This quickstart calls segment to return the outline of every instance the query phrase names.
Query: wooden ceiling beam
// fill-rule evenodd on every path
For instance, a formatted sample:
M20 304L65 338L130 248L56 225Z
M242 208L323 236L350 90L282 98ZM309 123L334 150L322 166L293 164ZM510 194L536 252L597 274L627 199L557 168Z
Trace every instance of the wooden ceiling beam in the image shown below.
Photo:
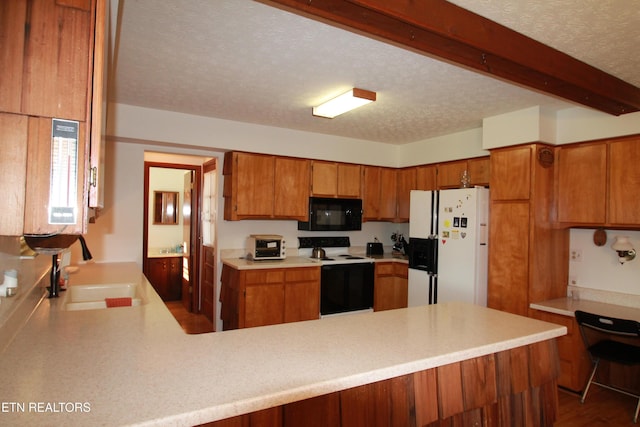
M528 37L444 0L266 0L266 4L277 4L316 19L320 18L366 35L392 42L430 56L523 86L574 102L614 115L640 111L640 89L620 79Z

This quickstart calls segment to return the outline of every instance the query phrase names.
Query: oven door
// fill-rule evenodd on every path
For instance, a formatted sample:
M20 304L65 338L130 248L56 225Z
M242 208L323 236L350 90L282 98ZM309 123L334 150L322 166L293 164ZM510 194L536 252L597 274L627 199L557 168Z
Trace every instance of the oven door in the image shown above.
M328 315L369 309L373 308L374 275L374 263L355 263L350 264L323 265L321 268L321 315Z

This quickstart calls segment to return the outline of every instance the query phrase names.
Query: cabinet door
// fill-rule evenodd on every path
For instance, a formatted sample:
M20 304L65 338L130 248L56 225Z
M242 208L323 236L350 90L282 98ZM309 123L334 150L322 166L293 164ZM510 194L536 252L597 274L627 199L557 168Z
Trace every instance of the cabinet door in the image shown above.
M27 147L26 194L24 220L24 234L51 234L55 233L70 234L85 234L87 225L85 220L86 210L84 203L84 178L83 167L85 163L85 152L81 143L84 139L86 126L82 121L79 125L79 134L77 152L78 156L77 163L76 196L75 201L77 209L76 222L69 224L49 224L49 215L51 179L52 137L52 120L48 118L29 117L29 134ZM60 187L54 187L60 191Z
M393 221L396 217L396 205L397 181L396 170L392 168L368 166L365 166L363 176L363 220L386 221Z
M381 168L379 202L380 207L379 216L379 220L384 220L391 221L395 220L397 211L397 174L395 169L389 168Z
M284 322L291 322L318 319L320 314L320 267L305 268L289 268L285 269L285 291L284 314Z
M609 203L609 223L616 224L640 225L640 167L640 138L635 138L629 140L614 142L610 143L610 158Z
M420 166L416 167L416 189L421 190L425 190L432 191L437 189L436 175L437 175L437 165L428 165L426 166Z
M239 218L258 217L267 218L272 216L274 205L274 192L275 158L272 156L244 153L235 153L236 164L234 170L235 177L232 179L237 183L237 187L234 191L236 200L236 206L235 213Z
M377 220L380 216L380 197L381 175L381 168L370 166L363 166L363 220Z
M599 143L569 147L564 147L558 150L558 167L557 171L558 177L558 221L576 223L594 223L603 224L606 220L606 183L607 161L607 147L605 143Z
M284 322L291 322L318 319L320 312L320 281L312 282L285 283Z
M564 326L567 328L567 335L556 338L560 363L560 375L558 379L558 385L580 393L583 389L587 381L592 365L587 352L585 349L579 329L574 317L567 316L535 310L532 310L532 317L544 321Z
M500 183L492 187L490 194L491 200L528 200L530 196L531 176L531 148L527 146L510 149L496 150L491 152L490 161L490 183Z
M378 262L375 266L374 311L378 311L402 308L406 308L408 304L408 265L394 262Z
M283 323L284 319L284 283L272 283L274 284L247 285L245 292L245 327L251 327L269 325Z
M351 198L360 198L361 194L361 165L338 163L337 168L337 193L338 197Z
M528 299L529 249L529 232L530 228L529 209L529 202L523 201L521 202L503 202L491 204L489 245L493 249L489 252L488 285L488 307L521 315L527 315L529 303Z
M313 196L322 197L333 197L337 196L337 190L338 184L337 180L338 176L338 164L334 162L318 161L314 160L312 166L312 190L311 192Z
M309 204L308 200L310 183L310 161L303 159L276 157L275 162L274 208L273 215L276 218L296 219L302 221L308 221L308 208Z
M3 206L0 210L0 235L11 236L22 236L24 227L25 190L27 155L28 121L27 116L11 114L0 113L0 133L3 139L2 157L0 155L0 194L3 194L4 200ZM16 2L7 2L11 4Z
M170 261L166 258L151 258L147 260L148 266L148 279L151 284L163 301L170 300Z
M30 1L31 6L26 23L29 29L24 46L24 70L21 112L30 115L84 121L86 117L89 82L89 62L92 50L91 41L92 34L91 17L91 0L76 1L73 7L60 6L55 0Z
M242 272L244 277L245 289L244 295L245 299L244 304L244 327L250 327L277 324L282 323L284 318L284 287L285 269L261 269L259 270L247 270Z
M405 168L397 171L397 211L396 222L409 222L410 191L416 188L416 168Z
M361 165L321 161L313 161L312 172L312 195L319 197L359 198L361 193Z
M168 298L172 301L176 300L180 300L182 296L182 265L183 257L171 257L167 260L169 265L168 288Z
M0 81L0 111L17 113L21 112L21 101L23 78L23 60L25 37L25 29L27 6L27 1L3 1L0 7L0 67L2 74Z
M466 161L461 161L442 163L437 166L437 185L438 189L457 188L462 187L461 180L464 171L467 170L467 162Z
M482 157L484 158L472 159L467 160L467 168L471 185L489 186L490 180L490 157Z

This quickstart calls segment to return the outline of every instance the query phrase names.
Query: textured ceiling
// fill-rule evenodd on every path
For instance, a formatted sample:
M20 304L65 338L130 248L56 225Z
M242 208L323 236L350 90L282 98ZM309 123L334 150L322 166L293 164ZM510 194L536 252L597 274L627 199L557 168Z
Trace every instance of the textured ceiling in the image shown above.
M394 144L401 144L479 127L483 118L536 105L565 108L573 104L488 77L385 43L250 0L120 0L119 41L110 101L118 103ZM635 0L454 0L452 2L562 51L635 85L640 87L640 8ZM376 102L334 119L324 119L311 116L311 106L347 90L353 86L378 92Z

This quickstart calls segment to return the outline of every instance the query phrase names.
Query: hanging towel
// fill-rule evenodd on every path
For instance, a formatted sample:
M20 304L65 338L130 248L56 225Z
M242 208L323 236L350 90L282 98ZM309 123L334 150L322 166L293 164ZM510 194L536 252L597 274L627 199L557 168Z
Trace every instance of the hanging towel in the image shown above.
M105 298L105 300L107 308L117 307L132 306L132 298L130 297L120 297L116 298Z

